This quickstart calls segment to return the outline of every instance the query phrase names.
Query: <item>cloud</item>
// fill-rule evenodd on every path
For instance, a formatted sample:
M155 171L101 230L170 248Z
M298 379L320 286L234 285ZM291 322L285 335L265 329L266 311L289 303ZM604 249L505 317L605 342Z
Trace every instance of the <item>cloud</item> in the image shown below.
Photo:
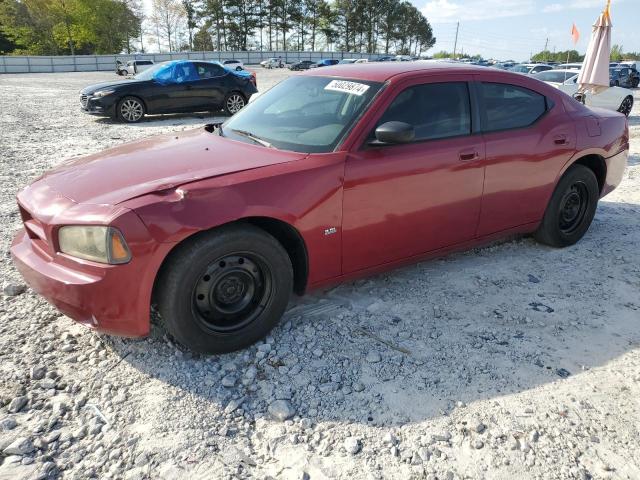
M563 3L554 3L546 6L542 8L542 13L548 13L557 12L565 10L582 9L587 9L591 8L596 9L600 9L604 8L605 2L602 0L573 0ZM623 2L625 0L612 0L612 6L615 6L615 4Z
M421 10L422 12L431 23L443 23L461 21L487 20L498 18L526 15L531 13L535 13L535 0L530 0L429 0Z

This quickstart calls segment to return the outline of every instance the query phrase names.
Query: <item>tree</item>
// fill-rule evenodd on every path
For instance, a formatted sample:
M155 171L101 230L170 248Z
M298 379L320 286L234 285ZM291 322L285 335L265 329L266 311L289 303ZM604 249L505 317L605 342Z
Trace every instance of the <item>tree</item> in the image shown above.
M177 0L152 0L152 11L151 18L156 28L156 34L159 36L158 45L160 45L160 38L166 39L169 51L173 51L174 47L178 47L177 37L176 33L186 16L183 5Z

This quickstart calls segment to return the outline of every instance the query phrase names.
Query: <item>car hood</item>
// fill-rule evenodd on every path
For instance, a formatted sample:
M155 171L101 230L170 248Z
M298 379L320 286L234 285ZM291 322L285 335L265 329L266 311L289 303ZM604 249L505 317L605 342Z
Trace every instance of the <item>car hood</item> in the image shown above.
M128 80L109 82L104 82L88 86L81 90L81 94L90 94L103 89L108 88L115 88L123 86L129 86L135 83L140 83L143 81L132 79Z
M221 137L202 128L185 132L152 137L106 150L100 153L69 161L44 175L39 181L45 183L53 190L77 203L114 205L145 194L174 187L197 180L303 159L308 154L283 151Z

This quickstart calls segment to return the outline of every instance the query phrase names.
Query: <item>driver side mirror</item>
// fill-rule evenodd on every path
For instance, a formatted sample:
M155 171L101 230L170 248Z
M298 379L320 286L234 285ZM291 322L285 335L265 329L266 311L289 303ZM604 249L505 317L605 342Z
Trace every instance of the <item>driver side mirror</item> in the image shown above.
M405 122L391 121L378 126L375 131L376 140L370 142L371 145L398 144L407 143L414 140L415 136L415 131L413 126Z

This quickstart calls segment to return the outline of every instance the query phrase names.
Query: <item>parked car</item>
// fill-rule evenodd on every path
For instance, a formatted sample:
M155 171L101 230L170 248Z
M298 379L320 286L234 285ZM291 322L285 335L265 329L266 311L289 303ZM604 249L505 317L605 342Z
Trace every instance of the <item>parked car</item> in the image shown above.
M404 62L411 61L415 60L410 56L406 55L396 55L395 60L395 61L399 61Z
M358 58L360 59L354 58L349 58L347 59L342 59L337 63L340 64L353 64L368 63L368 59L364 58Z
M288 68L294 71L306 70L310 68L316 63L315 61L307 60L302 60L288 65Z
M613 190L623 178L629 147L627 119L617 113L587 108L556 89L527 76L485 68L425 62L394 62L357 70L348 65L309 70L281 81L224 123L135 142L62 165L22 190L17 197L24 228L16 234L11 249L13 260L28 284L70 317L99 331L136 337L149 334L151 305L171 336L196 352L219 353L240 349L264 337L279 322L293 290L298 293L517 234L533 234L538 241L558 248L573 245L586 234L601 198Z
M533 75L537 74L541 72L553 69L552 65L542 64L517 64L509 69L509 71L522 74Z
M310 67L312 68L316 68L330 66L335 65L339 63L339 59L322 59Z
M569 63L561 64L554 66L554 69L562 69L577 70L579 71L582 67L582 62L577 62L573 63Z
M242 62L238 60L232 59L227 59L229 60L224 60L220 62L224 67L230 69L238 71L244 70L244 66Z
M396 60L395 56L391 56L385 55L386 56L382 56L377 59L378 62L383 62L396 61Z
M119 60L116 60L116 73L122 76L131 75L135 74L140 73L153 66L154 62L150 60L135 60L129 61L125 64Z
M138 122L147 114L172 113L224 109L230 116L245 106L251 96L257 92L255 75L245 71L230 70L217 62L176 60L159 64L135 76L133 80L101 83L89 86L81 90L80 100L82 109L85 113L103 116L110 116L128 123Z
M282 68L284 67L284 63L282 59L282 58L271 57L259 63L264 68L269 68L267 69L276 68Z
M633 70L627 66L622 68L610 68L610 86L616 86L628 88L633 88L636 84L636 78L633 74Z
M634 102L633 96L629 90L613 86L595 94L591 93L587 93L584 98L584 102L586 106L603 108L619 112L628 117L632 110ZM578 89L577 79L579 74L574 70L566 69L564 70L551 70L537 74L535 78L555 87L573 97L577 93Z

